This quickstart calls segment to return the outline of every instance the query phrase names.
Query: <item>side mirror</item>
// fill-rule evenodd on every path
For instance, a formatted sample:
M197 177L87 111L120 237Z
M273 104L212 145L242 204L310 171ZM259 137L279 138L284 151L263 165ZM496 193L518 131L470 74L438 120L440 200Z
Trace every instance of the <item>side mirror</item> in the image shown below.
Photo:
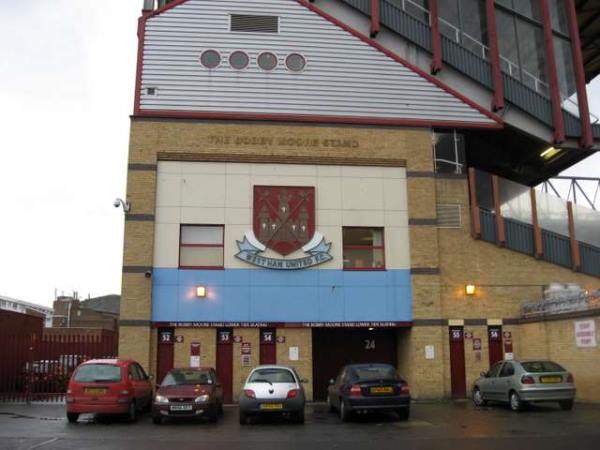
M160 388L160 384L156 384L155 387L155 388L157 392Z
M148 374L147 378L148 380L152 380L154 379L154 375L152 374Z
M308 383L308 379L300 379L300 383L304 384Z
M480 373L480 376L485 378L489 377L489 372L484 371Z
M329 382L330 386L331 385L335 384L335 380L334 379L330 379Z

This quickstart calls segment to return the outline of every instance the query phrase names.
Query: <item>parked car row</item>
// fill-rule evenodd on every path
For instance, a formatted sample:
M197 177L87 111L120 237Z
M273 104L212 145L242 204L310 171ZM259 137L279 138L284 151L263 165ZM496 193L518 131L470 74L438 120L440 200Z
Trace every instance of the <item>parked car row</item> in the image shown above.
M72 423L77 422L79 415L84 413L125 415L132 422L140 412L151 411L154 424L161 424L166 419L191 418L205 418L214 423L223 412L223 387L214 368L178 368L170 370L154 392L153 380L136 361L121 359L105 359L82 362L75 370L69 382L66 398L67 419ZM514 411L522 410L528 402L558 402L561 408L567 410L572 408L575 395L574 377L561 366L551 361L500 361L473 384L473 399L476 406L481 407L491 401L507 402ZM395 368L387 364L352 364L342 368L336 379L331 379L327 391L327 401L330 411L337 411L342 421L347 421L355 414L365 414L375 411L394 411L402 421L410 417L411 394L406 380L399 376ZM291 419L294 423L304 423L306 397L302 379L293 368L279 365L263 365L252 369L239 395L239 423L244 426L253 416L278 415Z

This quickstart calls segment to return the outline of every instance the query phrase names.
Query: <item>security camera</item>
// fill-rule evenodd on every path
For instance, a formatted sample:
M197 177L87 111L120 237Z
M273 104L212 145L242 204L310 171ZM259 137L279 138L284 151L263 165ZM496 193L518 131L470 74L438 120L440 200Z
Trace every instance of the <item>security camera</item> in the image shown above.
M151 270L147 270L146 272L145 270L144 276L147 278L151 278L152 274L152 271Z
M130 202L122 200L121 198L118 198L114 200L113 205L116 209L117 208L120 206L122 206L125 213L129 212L131 208L131 206Z

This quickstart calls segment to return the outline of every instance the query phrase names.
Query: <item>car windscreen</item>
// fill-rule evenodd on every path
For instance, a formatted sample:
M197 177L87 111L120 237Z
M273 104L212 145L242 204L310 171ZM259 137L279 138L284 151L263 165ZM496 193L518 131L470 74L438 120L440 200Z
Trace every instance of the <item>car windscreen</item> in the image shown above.
M262 382L271 383L296 383L293 374L288 370L284 369L272 368L267 369L259 369L253 372L248 382L253 383L258 383Z
M102 382L117 382L121 381L121 369L119 366L110 364L86 364L88 365L83 365L78 368L74 375L74 381L83 383Z
M196 385L198 384L203 385L213 383L209 370L171 370L165 377L161 385L162 386Z
M522 362L521 364L523 368L526 372L534 373L557 372L565 372L566 370L560 365L550 361L531 361L529 362Z
M394 368L390 366L366 366L364 367L356 367L352 368L350 372L351 378L355 379L360 382L364 382L380 380L399 380L398 374Z

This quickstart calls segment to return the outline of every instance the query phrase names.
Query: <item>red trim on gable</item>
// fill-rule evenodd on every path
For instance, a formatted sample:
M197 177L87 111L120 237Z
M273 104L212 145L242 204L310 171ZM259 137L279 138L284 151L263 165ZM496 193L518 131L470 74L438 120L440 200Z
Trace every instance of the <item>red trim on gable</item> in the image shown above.
M145 29L147 15L144 15L138 19L138 29L137 33L138 37L137 65L136 70L135 88L134 99L134 114L138 114L140 111L141 91L142 79L143 55L144 51Z
M364 125L420 127L458 128L481 129L502 129L503 125L499 123L478 123L454 121L439 121L412 119L394 119L348 116L301 115L295 114L270 114L248 113L204 112L165 111L155 110L140 110L133 118L165 118L211 120L228 120L302 122L315 123L349 124Z
M442 70L443 66L442 53L440 29L439 28L439 12L437 0L430 0L429 7L430 5L431 37L431 42L432 56L431 67L430 69L432 74L435 74Z
M189 0L175 0L170 3L165 5L164 6L153 11L148 14L147 17L153 17L158 15L161 14L166 11L182 4L188 1Z
M351 34L383 53L390 58L415 72L434 84L485 115L499 124L503 124L502 119L448 86L423 70L407 61L383 46L376 41L364 35L358 31L343 23L334 17L305 0L294 0L301 5L320 15L327 20Z

